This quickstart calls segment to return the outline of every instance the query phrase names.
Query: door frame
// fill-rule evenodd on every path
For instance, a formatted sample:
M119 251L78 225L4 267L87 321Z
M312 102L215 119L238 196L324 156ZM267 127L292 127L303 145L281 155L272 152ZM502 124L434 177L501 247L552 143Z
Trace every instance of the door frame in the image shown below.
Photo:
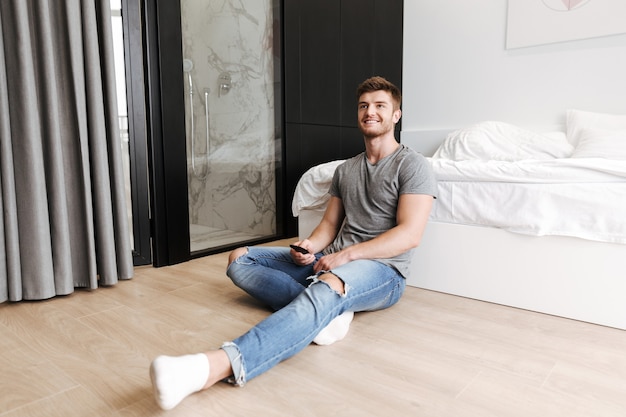
M144 89L145 85L143 72L144 64L143 56L142 9L141 0L121 0L122 20L125 62L125 76L128 122L129 147L133 242L133 262L135 266L152 264L152 259L149 190L145 94Z
M182 56L181 9L179 1L144 0L144 23L145 77L149 162L153 265L157 267L179 263L190 259L190 242L185 127Z
M131 201L133 218L134 266L151 264L156 267L179 263L190 259L189 222L187 195L186 157L184 114L184 106L182 90L182 67L163 62L163 56L182 62L180 22L180 5L178 1L136 0L122 0L122 5L126 74L131 172ZM181 80L180 86L168 80Z

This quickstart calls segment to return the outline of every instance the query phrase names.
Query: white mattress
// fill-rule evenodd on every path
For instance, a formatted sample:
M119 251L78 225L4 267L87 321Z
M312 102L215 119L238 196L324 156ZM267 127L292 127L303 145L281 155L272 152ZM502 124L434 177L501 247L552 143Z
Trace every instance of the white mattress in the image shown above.
M501 161L453 161L445 159L430 159L439 182L439 195L431 214L431 220L439 222L496 227L514 232L537 236L554 235L577 237L590 240L626 244L626 162L600 159L559 159L544 161L505 162Z

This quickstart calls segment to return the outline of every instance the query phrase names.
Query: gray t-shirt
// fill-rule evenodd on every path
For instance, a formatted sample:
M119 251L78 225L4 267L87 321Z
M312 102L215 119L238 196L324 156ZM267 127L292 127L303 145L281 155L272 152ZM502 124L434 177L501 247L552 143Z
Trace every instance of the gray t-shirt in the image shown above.
M373 164L368 161L364 152L348 160L336 168L329 193L342 200L346 216L342 228L333 242L324 250L325 254L334 253L348 246L370 240L397 225L396 218L399 195L404 194L424 194L436 197L437 184L430 164L422 155L401 144L394 153ZM413 249L394 257L376 260L395 268L406 278L409 272L409 266Z

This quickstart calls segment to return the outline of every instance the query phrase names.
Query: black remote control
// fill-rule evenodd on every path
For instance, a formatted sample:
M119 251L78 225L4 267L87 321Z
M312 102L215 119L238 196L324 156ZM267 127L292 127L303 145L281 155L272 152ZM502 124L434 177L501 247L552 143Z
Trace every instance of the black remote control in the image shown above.
M308 250L299 246L291 244L290 247L296 251L303 254L308 254L309 252Z

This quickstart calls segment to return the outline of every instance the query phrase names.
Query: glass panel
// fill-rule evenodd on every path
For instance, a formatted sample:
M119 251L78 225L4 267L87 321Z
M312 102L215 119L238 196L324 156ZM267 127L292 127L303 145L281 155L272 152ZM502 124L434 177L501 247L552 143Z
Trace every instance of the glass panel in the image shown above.
M132 212L130 169L129 134L128 125L128 113L126 97L126 86L123 35L121 0L111 0L110 4L112 20L112 26L115 68L118 109L119 123L123 163L127 209L129 225L133 225ZM134 248L134 243L133 228L129 226L131 243Z
M275 235L277 231L276 167L279 163L280 147L279 129L275 124L275 88L279 86L278 53L273 37L278 38L278 0L181 0L184 80L190 217L191 251L195 252Z

